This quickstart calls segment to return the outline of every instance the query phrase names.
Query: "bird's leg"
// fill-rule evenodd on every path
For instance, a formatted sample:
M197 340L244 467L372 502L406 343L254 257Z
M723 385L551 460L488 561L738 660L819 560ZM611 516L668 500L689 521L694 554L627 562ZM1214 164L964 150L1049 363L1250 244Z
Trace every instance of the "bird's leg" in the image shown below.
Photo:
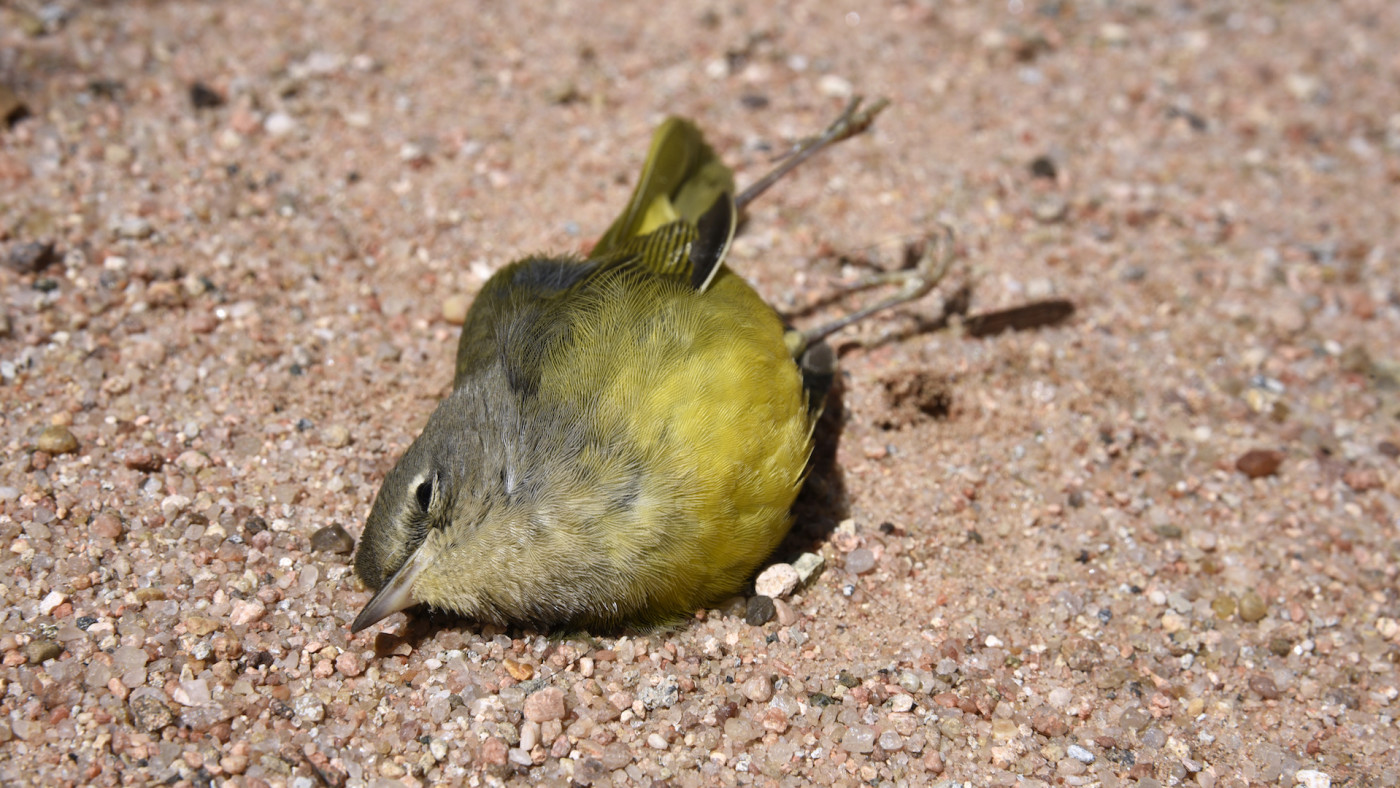
M910 269L869 275L856 282L845 292L850 293L873 287L898 284L899 289L887 297L832 322L801 332L802 348L809 348L837 331L882 311L919 299L933 290L946 274L955 255L954 234L950 226L943 224L941 233L922 239L915 250L919 257L917 265Z
M886 99L879 99L863 110L859 109L864 98L858 96L851 99L843 113L819 135L798 142L790 153L770 172L735 197L736 208L740 211L783 177L801 164L827 147L862 133L872 125L876 117L890 102Z

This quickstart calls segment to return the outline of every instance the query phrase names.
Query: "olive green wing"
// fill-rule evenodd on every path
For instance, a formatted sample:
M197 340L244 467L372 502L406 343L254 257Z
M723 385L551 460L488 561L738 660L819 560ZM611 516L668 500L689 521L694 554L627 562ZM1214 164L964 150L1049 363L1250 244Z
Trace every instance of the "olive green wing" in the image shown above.
M697 289L706 289L729 247L738 218L733 201L733 175L708 146L696 126L688 120L671 117L656 130L640 179L625 209L591 251L590 259L617 259L641 253L640 264L658 273L690 273ZM676 258L681 245L690 244L682 259ZM685 239L685 226L694 229L694 238Z

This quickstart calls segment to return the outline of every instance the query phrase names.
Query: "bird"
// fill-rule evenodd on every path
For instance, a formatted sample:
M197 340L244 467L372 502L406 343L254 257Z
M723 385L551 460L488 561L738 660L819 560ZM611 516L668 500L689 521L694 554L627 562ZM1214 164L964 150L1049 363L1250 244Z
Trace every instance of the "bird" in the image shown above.
M835 357L824 337L859 318L926 293L942 273L923 265L890 300L807 333L792 329L725 260L743 209L782 177L823 148L864 131L887 103L853 100L823 134L803 142L770 174L736 195L733 176L692 121L671 116L656 129L636 187L622 212L586 255L535 255L510 263L489 278L467 312L458 344L452 388L386 477L375 498L356 551L355 574L376 592L350 625L355 633L419 603L485 623L593 631L671 626L739 591L791 528L793 503L804 482L816 423L835 371Z

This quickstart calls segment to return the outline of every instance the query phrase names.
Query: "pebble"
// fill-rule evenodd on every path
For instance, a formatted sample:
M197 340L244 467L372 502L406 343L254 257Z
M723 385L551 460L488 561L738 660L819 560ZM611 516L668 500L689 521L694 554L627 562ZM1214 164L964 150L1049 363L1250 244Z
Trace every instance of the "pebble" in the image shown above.
M233 604L229 619L232 625L246 625L260 620L266 614L266 608L262 603L256 600L236 600Z
M140 217L125 217L118 222L113 229L113 233L119 238L130 240L143 240L154 234L154 226L147 220Z
M327 427L322 433L322 439L326 446L333 448L342 448L348 446L352 441L352 437L350 431L345 426L337 424Z
M126 453L123 460L124 464L128 469L148 473L159 470L164 463L164 458L147 447L138 447Z
M871 549L862 547L854 550L847 555L845 564L847 572L857 575L863 575L873 570L876 563L875 555Z
M442 305L442 316L444 321L452 325L463 325L472 301L469 297L462 295L454 295L446 298Z
M1273 679L1262 675L1257 675L1251 677L1248 681L1248 686L1264 700L1278 700L1280 696L1280 692Z
M314 531L310 539L310 545L313 551L344 555L353 552L355 545L355 539L337 522Z
M797 622L798 618L798 614L792 605L781 599L774 599L773 602L777 619L780 625L784 627L790 626Z
M528 696L525 700L523 707L523 713L526 720L539 723L563 719L566 713L564 693L561 689L554 687L546 687Z
M1241 596L1238 603L1238 610L1240 618L1244 621L1254 623L1264 618L1267 614L1268 610L1266 602L1257 591L1250 589Z
M825 559L821 554L808 552L803 554L793 563L793 567L797 573L800 585L805 586L821 573L825 566Z
M1069 214L1069 203L1062 197L1058 195L1049 195L1035 202L1032 210L1034 218L1042 224L1053 224L1063 221Z
M359 654L347 651L338 655L335 660L335 669L342 675L348 677L356 677L362 674L364 670L364 664L362 659Z
M799 583L799 577L797 571L792 565L785 563L779 563L768 567L758 577L755 583L755 589L758 594L775 599L785 598L793 592Z
M752 626L760 626L773 619L776 613L774 602L770 597L763 595L755 595L748 600L745 611L745 621Z
M49 425L42 430L37 438L36 449L54 456L76 452L79 447L78 440L67 427L60 425Z
M52 640L44 638L40 638L31 641L23 646L22 651L28 664L37 665L58 657L63 651L63 647L58 643Z
M58 260L54 244L50 242L29 242L16 245L11 248L5 260L6 265L11 269L20 274L32 274L40 272Z
M1275 450L1253 449L1240 456L1236 462L1236 469L1251 479L1275 475L1283 462L1284 456L1282 452Z
M304 694L297 697L293 702L293 709L299 718L310 723L319 723L324 719L325 713L324 703L314 695Z
M1095 761L1095 757L1093 753L1078 744L1070 744L1066 749L1066 755L1084 764L1091 764Z
M764 675L760 675L751 678L744 682L741 688L745 696L750 700L756 703L765 703L773 697L773 683L771 677Z
M1215 597L1211 603L1211 608L1217 619L1223 620L1227 620L1235 614L1237 606L1236 601L1233 596L1226 594L1222 594Z
M1331 778L1329 774L1318 770L1305 769L1295 772L1294 779L1297 785L1303 788L1331 788Z
M282 136L288 134L296 128L297 123L291 116L284 112L274 112L265 119L263 126L264 130L271 136Z
M147 733L154 733L174 723L174 715L166 704L157 698L147 694L132 697L128 705L132 720L136 728Z

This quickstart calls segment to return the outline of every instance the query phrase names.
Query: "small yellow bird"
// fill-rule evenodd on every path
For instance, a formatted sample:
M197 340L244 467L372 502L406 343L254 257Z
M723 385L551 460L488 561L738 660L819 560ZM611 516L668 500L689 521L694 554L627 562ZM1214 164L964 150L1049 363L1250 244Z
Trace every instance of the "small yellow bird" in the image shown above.
M356 574L377 592L351 625L356 633L397 611L421 603L491 623L593 629L666 625L737 592L784 537L812 448L812 431L834 371L834 356L820 337L877 310L918 297L934 286L927 271L893 298L813 333L786 330L781 318L724 262L741 208L811 154L867 128L885 102L860 112L858 100L821 136L802 145L774 172L735 198L732 174L689 121L671 117L657 129L639 182L625 209L586 258L539 256L516 261L490 277L465 318L457 353L454 388L383 482L366 524L355 561Z

